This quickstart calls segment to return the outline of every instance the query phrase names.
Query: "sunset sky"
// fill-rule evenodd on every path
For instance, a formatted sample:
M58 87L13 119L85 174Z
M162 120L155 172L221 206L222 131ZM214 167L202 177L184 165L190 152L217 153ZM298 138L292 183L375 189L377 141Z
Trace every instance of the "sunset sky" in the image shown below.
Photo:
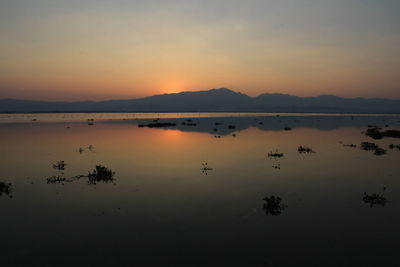
M285 93L303 96L330 94L348 97L377 97L400 98L400 0L394 0L169 0L0 0L0 98L12 98L54 100L93 100L135 98L154 94L207 89L225 87L254 96L264 92Z

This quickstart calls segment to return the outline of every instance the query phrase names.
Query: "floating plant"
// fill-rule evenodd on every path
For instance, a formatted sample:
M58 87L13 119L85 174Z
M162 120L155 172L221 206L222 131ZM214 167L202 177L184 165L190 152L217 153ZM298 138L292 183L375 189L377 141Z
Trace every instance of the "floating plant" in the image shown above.
M396 149L400 151L400 144L397 145L391 144L390 143L389 148L393 150L394 149Z
M379 131L382 129L378 127L374 127L372 128L368 128L366 132L364 133L368 136L374 139L381 139L385 137L398 138L400 138L400 130L393 130Z
M281 214L284 209L288 207L288 206L282 203L282 199L279 197L272 196L270 197L266 197L263 199L265 202L263 206L263 208L267 216L271 215L273 216L277 216Z
M65 170L65 168L67 165L63 159L62 161L60 161L55 164L53 164L53 168L59 170Z
M384 186L382 194L379 194L381 195L375 193L371 194L367 194L365 191L362 199L364 203L369 204L371 209L374 205L379 205L383 207L387 202L387 200L385 196L384 198L384 193L386 189Z
M360 144L362 150L369 151L374 151L374 155L376 155L378 156L386 154L386 150L381 148L377 145L373 143L367 142L362 142L361 145Z
M176 124L174 123L167 123L169 122L163 123L157 122L155 123L143 124L139 124L138 127L144 127L155 128L172 127L176 126Z
M208 165L208 163L202 163L202 167L201 170L203 174L208 175L208 172L213 170L213 168L210 168Z
M98 182L110 183L115 181L114 176L115 174L116 173L106 167L100 165L96 165L95 170L94 170L88 174L87 178L89 179L88 183L91 184L95 185Z
M66 182L72 182L72 180L59 175L60 176L53 176L49 178L47 178L47 184L58 184L56 183L64 184Z
M277 149L275 152L272 152L272 151L268 153L268 158L272 159L276 159L281 158L285 155L283 153L279 153Z
M12 197L11 193L12 191L12 185L11 183L1 182L0 183L0 196L4 195L2 194L8 195L11 199Z
M299 146L298 149L298 153L302 154L305 153L315 153L315 152L312 148L304 146Z

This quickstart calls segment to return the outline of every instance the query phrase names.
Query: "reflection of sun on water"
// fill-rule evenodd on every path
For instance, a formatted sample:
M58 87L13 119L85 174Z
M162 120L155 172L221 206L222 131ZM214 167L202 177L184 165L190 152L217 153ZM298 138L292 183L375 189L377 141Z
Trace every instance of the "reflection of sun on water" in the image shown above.
M182 138L183 132L179 130L175 130L169 129L163 131L163 138L164 138L169 141L173 141L180 140Z

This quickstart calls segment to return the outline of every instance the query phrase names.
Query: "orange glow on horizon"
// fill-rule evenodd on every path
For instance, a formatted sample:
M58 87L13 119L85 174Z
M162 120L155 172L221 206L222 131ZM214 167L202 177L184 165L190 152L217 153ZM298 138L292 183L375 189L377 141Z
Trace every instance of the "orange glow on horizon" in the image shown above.
M183 91L187 91L186 85L184 82L177 80L166 80L168 81L163 81L159 83L161 84L156 87L160 88L157 90L161 93L159 94L174 94L179 93Z

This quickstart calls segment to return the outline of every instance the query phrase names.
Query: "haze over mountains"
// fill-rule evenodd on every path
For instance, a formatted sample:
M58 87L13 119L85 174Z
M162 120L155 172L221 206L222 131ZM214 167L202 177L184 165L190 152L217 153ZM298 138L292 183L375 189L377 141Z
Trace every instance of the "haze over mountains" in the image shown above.
M206 91L184 92L173 94L156 95L142 98L127 100L91 101L67 102L54 102L8 99L0 99L0 112L4 113L8 112L12 113L33 112L328 112L377 113L400 113L400 100L373 98L343 98L332 95L322 95L314 97L299 97L291 95L281 94L262 94L256 97L253 97L224 88L207 90Z

